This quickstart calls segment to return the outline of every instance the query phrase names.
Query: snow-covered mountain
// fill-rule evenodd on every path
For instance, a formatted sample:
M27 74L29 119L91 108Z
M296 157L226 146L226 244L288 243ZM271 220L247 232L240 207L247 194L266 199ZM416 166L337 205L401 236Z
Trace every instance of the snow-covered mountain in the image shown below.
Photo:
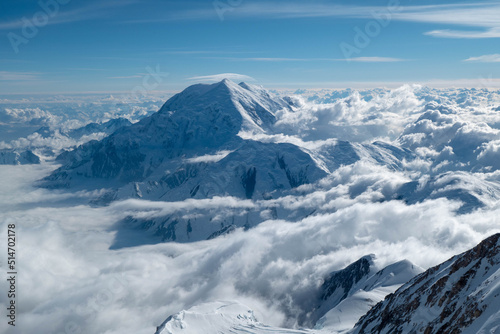
M45 187L106 187L118 189L117 198L139 197L156 200L180 200L193 197L204 198L219 195L229 195L245 198L265 198L261 194L295 188L303 184L314 182L340 166L351 164L363 158L395 168L400 168L402 159L413 159L411 152L380 142L372 144L353 144L342 141L330 141L315 148L291 143L255 139L259 134L272 136L277 112L285 110L292 112L293 107L283 99L272 95L263 88L243 83L238 85L228 80L209 85L200 84L189 87L166 102L160 111L127 128L123 128L101 141L93 141L63 155L59 159L64 165L45 180ZM247 134L244 140L239 133ZM248 133L255 135L249 139Z
M349 266L351 269L358 268L357 274L352 273L344 280L344 275L336 276L337 291L333 292L321 306L318 310L318 314L322 314L325 310L329 310L316 322L315 328L339 332L343 332L352 329L358 320L372 307L382 300L390 293L394 292L402 285L415 276L423 272L423 269L406 260L399 261L384 268L373 274L374 268L372 255L361 259ZM324 283L331 289L331 280ZM338 302L333 307L329 308L332 304L332 301ZM339 292L343 295L339 298ZM347 272L345 268L342 272ZM366 273L363 277L362 273Z
M104 189L101 196L92 200L92 204L105 205L112 201L133 198L157 201L176 202L224 197L251 200L253 204L242 208L209 209L199 206L189 211L181 210L139 219L135 217L125 220L126 224L144 229L166 241L186 242L213 238L230 232L240 227L249 228L267 219L302 219L319 208L294 208L275 201L287 197L305 195L316 187L304 187L334 174L340 168L361 162L373 166L380 166L394 172L404 172L418 156L409 149L380 141L357 143L331 138L323 141L303 142L285 137L276 126L277 115L295 115L301 113L291 100L274 96L263 88L244 83L238 84L226 79L218 83L193 85L168 100L158 112L130 126L123 126L102 140L89 142L72 151L61 154L57 159L63 165L40 183L45 188ZM462 183L459 175L436 174L424 182L418 178L418 173L409 174L405 182L383 186L376 201L403 200L410 204L421 202L429 198L445 197L467 202L458 212L465 213L483 206L495 196L495 185L478 178L470 186L470 177ZM369 182L348 188L350 197L355 198L370 190Z
M260 322L254 311L247 307L236 302L218 302L202 304L168 317L164 323L158 327L156 334L197 333L201 332L209 334L224 333L308 333L312 334L327 333L480 333L496 333L500 326L500 234L496 234L482 242L474 248L424 272L422 268L416 266L405 260L390 265L374 273L374 255L365 256L342 270L332 273L321 286L323 304L312 312L326 313L317 322L314 329L295 330L268 326Z
M275 120L274 113L279 109L288 107L285 101L271 96L261 89L245 84L238 85L228 80L212 85L194 85L171 98L157 113L127 128L123 128L100 142L93 141L63 156L64 166L44 181L47 187L67 187L74 186L119 188L138 181L131 187L138 190L131 194L125 189L118 194L124 197L136 196L156 200L181 199L193 197L197 194L206 197L227 194L250 199L254 193L260 195L281 187L288 189L317 180L326 174L313 160L308 153L293 145L267 145L242 139L237 135L241 131L263 132L272 127ZM236 181L239 187L228 187ZM99 182L86 182L93 179Z
M35 164L40 164L40 158L30 150L19 151L15 150L11 150L7 149L8 150L0 150L0 165L12 165Z
M432 268L414 278L369 311L357 324L353 333L488 333L496 333L500 328L500 234L496 234L485 240L472 249L454 257L440 265Z

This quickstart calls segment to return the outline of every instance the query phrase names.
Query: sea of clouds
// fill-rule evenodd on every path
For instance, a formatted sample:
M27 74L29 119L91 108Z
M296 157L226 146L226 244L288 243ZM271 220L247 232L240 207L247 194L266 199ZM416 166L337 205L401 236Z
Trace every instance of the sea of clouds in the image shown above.
M237 300L255 310L260 320L270 325L296 327L297 319L311 311L314 294L328 273L342 268L367 254L376 254L376 265L381 267L405 259L427 269L475 245L487 236L500 231L499 217L500 105L500 93L484 90L435 90L417 86L404 86L392 91L379 90L373 91L323 94L318 104L318 93L304 91L290 98L297 111L279 113L276 135L256 138L261 140L294 142L312 150L335 139L363 143L383 140L411 150L417 156L400 170L363 160L340 168L317 184L303 187L283 198L263 202L220 197L171 203L131 199L117 202L105 207L94 207L88 203L97 193L56 191L33 187L34 183L57 168L50 160L40 165L0 166L0 237L6 241L6 224L16 224L18 269L17 327L12 329L5 321L0 322L0 333L127 333L152 334L167 316L203 302L222 300ZM161 243L139 230L119 231L129 238L134 247L115 248L118 222L129 216L144 217L174 212L189 214L201 210L216 210L222 212L226 210L255 210L269 219L246 232L242 229L216 239L192 243ZM479 197L486 205L465 214L458 213L463 203L435 195L443 183L448 191L454 188L468 189ZM392 198L399 186L411 180L418 180L419 188L428 189L427 200L410 203ZM289 220L273 220L268 209L273 206L291 212ZM18 117L47 118L45 112L15 112ZM293 210L312 210L306 219L294 219ZM6 277L5 258L2 254L2 277ZM6 292L7 282L1 279L0 290ZM0 307L5 310L7 301L2 297ZM72 117L55 120L61 124Z

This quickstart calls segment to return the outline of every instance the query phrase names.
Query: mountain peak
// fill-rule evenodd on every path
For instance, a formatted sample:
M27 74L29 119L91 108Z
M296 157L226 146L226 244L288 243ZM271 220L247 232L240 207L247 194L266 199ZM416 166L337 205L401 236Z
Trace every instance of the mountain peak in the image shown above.
M290 107L282 98L273 96L263 88L249 85L245 83L239 85L228 79L223 79L222 81L212 84L196 84L189 87L177 94L167 101L161 109L159 113L169 113L182 111L185 116L195 119L211 117L221 119L233 119L232 124L239 127L238 132L241 130L256 132L262 132L267 129L270 129L276 121L275 114L278 110Z

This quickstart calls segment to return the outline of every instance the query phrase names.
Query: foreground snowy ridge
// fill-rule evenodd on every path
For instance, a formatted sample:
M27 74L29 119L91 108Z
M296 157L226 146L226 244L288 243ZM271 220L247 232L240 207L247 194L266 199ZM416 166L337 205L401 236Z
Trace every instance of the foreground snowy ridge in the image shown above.
M305 328L316 324L315 330L307 329L295 330L270 326L263 324L250 308L237 302L217 302L201 304L190 309L168 317L162 325L158 327L157 334L196 333L216 334L221 333L331 333L344 332L352 328L362 315L388 294L393 292L403 284L424 270L406 261L400 261L378 271L374 261L374 254L362 258L343 269L330 274L318 289L316 299L311 305L311 312L302 319Z
M329 298L336 295L337 301L328 305L335 305L318 323L314 330L305 329L297 330L267 326L261 323L250 308L235 302L222 302L206 303L171 316L157 329L156 334L201 333L209 334L232 333L249 333L253 334L270 333L348 333L353 334L372 333L496 333L500 328L500 233L480 242L478 246L416 276L422 270L405 261L388 266L374 275L368 275L371 257L365 257L332 276L348 279L336 284L327 280L323 286ZM383 299L385 295L403 284L404 279L408 282L374 306L376 302ZM360 316L359 322L351 328Z
M354 333L482 333L497 333L500 329L500 234L496 234L482 242L471 250L456 256L416 277L371 309L356 325Z

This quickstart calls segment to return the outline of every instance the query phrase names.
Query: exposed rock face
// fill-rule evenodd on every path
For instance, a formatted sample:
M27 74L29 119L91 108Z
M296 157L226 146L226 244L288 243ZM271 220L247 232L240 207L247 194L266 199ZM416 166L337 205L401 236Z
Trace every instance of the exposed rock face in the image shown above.
M369 311L356 325L354 333L444 333L492 333L500 328L500 234L496 234L482 242L471 250L456 256L441 265L432 268L414 278Z

